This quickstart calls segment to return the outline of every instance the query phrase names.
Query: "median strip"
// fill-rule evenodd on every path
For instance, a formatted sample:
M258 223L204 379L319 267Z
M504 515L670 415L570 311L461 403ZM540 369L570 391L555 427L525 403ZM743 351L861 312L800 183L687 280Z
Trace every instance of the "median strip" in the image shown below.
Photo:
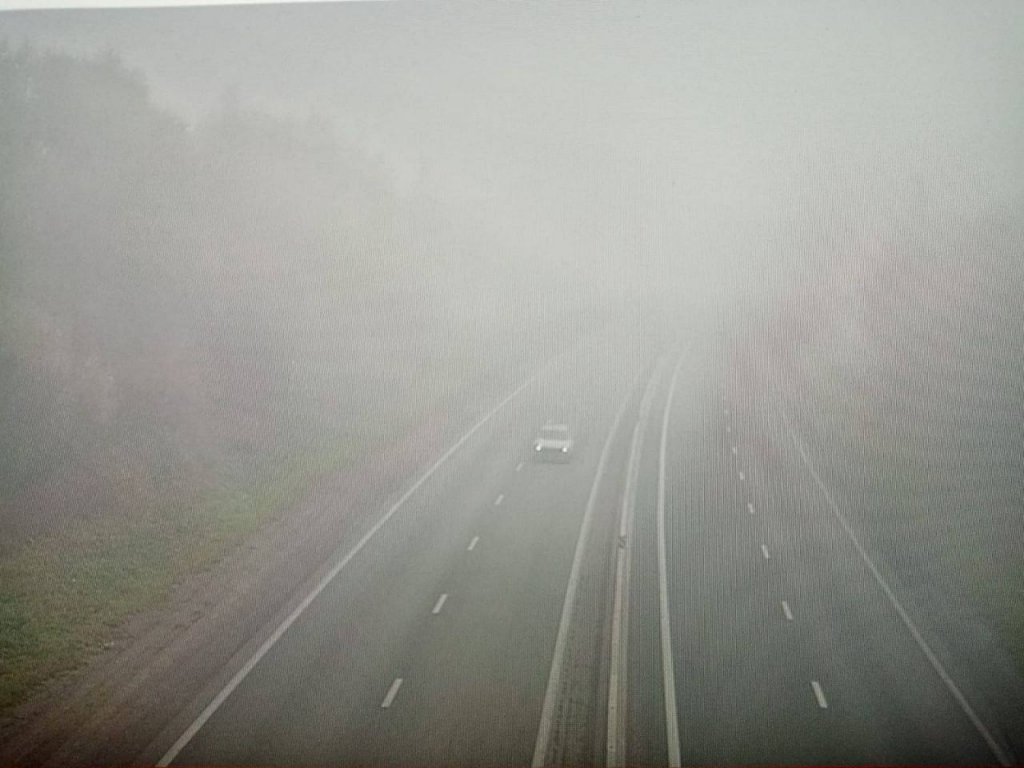
M599 487L605 471L613 440L637 385L636 379L630 385L620 405L604 443L581 523L569 576L544 699L531 765L535 768L546 764L554 725L556 704L560 691L569 629L574 609L586 543L591 525Z
M663 678L663 686L668 762L672 768L678 768L681 764L681 750L675 685L674 662L672 654L668 593L666 530L666 463L668 427L678 375L684 358L680 358L672 374L662 421L659 454L657 512L656 522L659 593L660 640Z
M660 357L645 389L632 435L627 463L625 487L623 492L620 516L618 546L616 552L616 571L611 633L606 745L606 765L612 768L624 765L626 752L626 709L630 575L632 559L632 537L635 508L635 488L639 473L640 459L654 391L661 376L664 359Z

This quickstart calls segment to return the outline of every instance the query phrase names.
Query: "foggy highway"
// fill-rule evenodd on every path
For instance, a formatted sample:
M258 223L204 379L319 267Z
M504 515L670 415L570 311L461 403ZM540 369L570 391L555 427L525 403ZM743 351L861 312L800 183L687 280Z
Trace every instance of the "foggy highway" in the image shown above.
M570 377L564 364L540 377L550 385L527 388L489 424L450 457L344 567L211 714L188 737L153 745L164 750L161 764L516 764L585 761L632 764L789 763L1008 763L1010 752L990 733L942 667L934 667L910 630L833 512L834 504L781 413L766 403L732 403L723 356L707 342L645 368L644 380L630 385L628 374L591 355ZM625 751L617 757L603 754L604 708L590 704L589 722L556 723L537 741L574 554L583 530L581 556L596 569L610 569L629 453L629 435L638 430L630 592L626 602ZM570 417L583 442L568 465L532 462L522 430L546 416ZM658 561L658 514L664 514L668 636L674 671L664 669ZM598 700L567 673L558 687L553 718L566 718L568 699ZM771 451L753 437L750 414L766 412ZM608 634L611 579L601 583L600 635ZM603 678L609 658L582 659ZM588 620L574 603L568 621ZM639 426L641 390L650 401ZM675 683L671 708L663 685ZM593 526L582 526L589 505ZM675 730L665 728L674 707Z
M515 423L510 432L525 439L510 440L507 431L494 427L454 456L396 514L305 611L181 750L163 754L180 764L319 763L528 764L533 752L565 591L583 515L608 434L627 393L624 376L614 369L589 380L586 366L564 378L565 364L536 391L528 390L514 412L526 424L539 424L548 417L566 419L576 427L578 446L573 461L567 465L533 463L528 438Z
M532 765L1015 764L1024 760L1024 7L1014 0L797 3L380 3L294 0L45 0L0 0L0 766L195 765Z

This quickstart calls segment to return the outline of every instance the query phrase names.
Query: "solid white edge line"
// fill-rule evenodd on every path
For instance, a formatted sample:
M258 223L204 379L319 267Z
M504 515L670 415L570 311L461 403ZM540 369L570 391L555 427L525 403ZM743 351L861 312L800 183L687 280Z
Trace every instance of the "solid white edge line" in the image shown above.
M629 590L632 556L632 537L635 503L635 485L639 472L639 465L654 390L661 376L664 358L659 358L646 385L631 438L626 477L620 512L619 539L616 551L616 569L611 632L606 744L606 766L614 767L625 763L625 707L629 606Z
M811 685L815 695L818 704L821 709L828 709L828 704L825 695L821 686L818 681L811 681Z
M395 679L389 688L384 699L381 704L381 708L384 709L390 708L403 682L403 678L400 677Z
M903 623L926 658L999 762L1003 766L1010 766L1014 764L1010 756L995 739L972 707L925 640L861 544L846 520L807 454L802 441L793 427L785 409L779 408L785 425L802 458L825 497L835 517Z
M460 448L486 423L546 370L548 366L544 366L539 372L519 386L488 412L421 475L356 544L317 584L274 631L202 711L155 765L163 768L171 763L209 719L305 610L337 575L365 546L415 492Z
M678 768L681 764L681 753L675 683L667 586L667 563L665 519L666 453L668 424L678 376L683 360L682 356L674 369L665 406L661 427L658 474L657 522L660 633L668 761L670 768Z
M442 593L433 608L431 613L435 615L439 614L443 607L448 597L448 593Z
M598 491L613 440L628 405L636 388L638 380L634 378L621 404L604 443L581 523L567 586L548 679L531 765L535 768L544 765L549 745L554 719L554 711L561 681L567 637L582 565L583 555Z
M476 546L479 541L479 536L474 536L467 547L467 551L471 551L475 549Z

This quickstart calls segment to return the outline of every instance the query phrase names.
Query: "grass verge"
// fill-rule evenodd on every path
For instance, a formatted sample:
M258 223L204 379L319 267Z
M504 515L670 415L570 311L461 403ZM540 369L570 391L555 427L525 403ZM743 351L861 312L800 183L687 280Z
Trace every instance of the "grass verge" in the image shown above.
M823 365L808 390L809 412L816 415L801 426L802 434L814 436L823 476L830 488L843 495L845 514L870 552L886 553L880 558L896 571L910 554L926 560L953 604L969 605L1000 640L1020 674L1024 675L1024 569L1021 565L1021 492L1019 458L1013 433L985 421L986 413L938 399L917 405L917 412L893 411L899 418L892 425L884 423L884 402L867 400L855 393L844 398L835 394L852 392L842 376ZM993 447L979 447L977 436L988 436ZM963 424L957 432L949 415L961 415ZM869 417L877 411L882 415L873 424Z
M7 713L40 685L79 667L115 637L117 628L132 614L155 606L168 597L173 586L186 576L210 567L282 508L297 501L318 477L352 463L359 454L358 447L350 443L309 454L282 467L271 479L255 486L220 489L173 503L142 500L127 512L112 513L73 524L31 543L0 562L0 713Z

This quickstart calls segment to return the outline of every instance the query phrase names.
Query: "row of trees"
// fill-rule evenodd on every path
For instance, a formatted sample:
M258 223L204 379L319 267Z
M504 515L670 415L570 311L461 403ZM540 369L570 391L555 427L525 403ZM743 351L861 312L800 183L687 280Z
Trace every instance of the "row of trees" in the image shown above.
M409 404L409 387L451 388L437 380L448 356L465 357L511 340L516 291L529 292L500 248L483 246L484 233L461 234L452 215L421 192L398 195L383 167L344 142L326 119L283 120L227 100L216 113L192 127L153 105L143 78L111 54L89 59L0 47L0 415L0 516L35 529L49 516L86 512L125 497L124 484L158 495L227 473L250 476L285 451L292 453L338 438ZM383 402L388 391L401 402Z

